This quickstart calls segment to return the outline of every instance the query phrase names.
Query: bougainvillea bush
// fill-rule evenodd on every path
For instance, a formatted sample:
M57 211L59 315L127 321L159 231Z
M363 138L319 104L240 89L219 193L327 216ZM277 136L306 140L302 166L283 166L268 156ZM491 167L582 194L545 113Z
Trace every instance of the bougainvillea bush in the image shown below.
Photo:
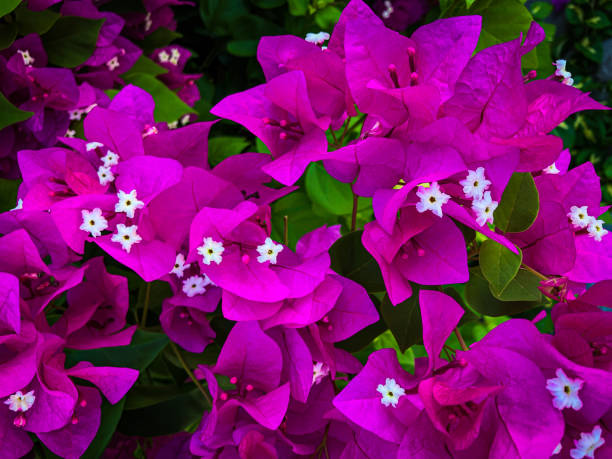
M419 27L409 37L391 30L360 0L351 0L331 32L262 37L256 53L267 82L221 99L210 112L253 133L261 151L232 155L212 166L208 156L208 133L218 121L175 123L158 120L159 100L131 83L83 113L82 133L46 147L21 148L15 155L21 179L15 208L0 215L0 457L291 458L611 458L612 454L612 238L604 226L600 180L589 162L569 170L570 153L551 131L574 112L607 108L573 86L570 70L559 60L547 72L524 70L524 59L546 36L537 23L511 41L481 48L482 18L478 15L449 17ZM183 49L170 47L153 55L160 65L182 63ZM182 79L168 67L167 87Z

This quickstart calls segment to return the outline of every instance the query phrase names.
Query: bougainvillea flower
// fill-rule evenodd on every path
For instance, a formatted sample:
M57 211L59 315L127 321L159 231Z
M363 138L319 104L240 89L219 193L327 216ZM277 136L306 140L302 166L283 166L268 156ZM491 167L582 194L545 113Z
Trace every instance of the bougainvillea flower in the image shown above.
M208 134L214 122L203 122L191 124L176 130L161 131L156 134L145 137L143 141L145 150L148 155L170 158L180 162L183 167L194 166L204 169L209 169L207 158L208 152Z
M302 174L309 162L324 159L327 149L327 142L324 131L329 125L329 117L317 118L313 110L307 93L306 82L302 72L294 71L277 76L263 85L257 86L244 92L228 96L210 110L214 115L233 120L243 125L262 140L270 150L275 160L264 167L263 171L285 185L292 185Z

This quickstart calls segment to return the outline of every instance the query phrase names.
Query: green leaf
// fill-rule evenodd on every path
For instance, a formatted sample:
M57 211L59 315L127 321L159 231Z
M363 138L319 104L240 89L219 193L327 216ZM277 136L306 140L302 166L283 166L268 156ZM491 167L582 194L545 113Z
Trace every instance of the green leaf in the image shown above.
M519 232L524 231L530 227L536 219L539 209L539 195L533 179L530 173L517 173L513 174L503 193L500 203L494 213L494 220L496 227L505 232Z
M145 331L141 330L136 330L131 345L85 350L77 350L67 351L67 367L70 367L81 361L89 362L96 366L112 366L134 368L142 371L147 368L168 343L168 338L165 334Z
M492 240L487 240L480 246L479 255L479 261L481 270L483 275L490 284L492 292L502 292L517 274L522 261L522 253L516 254L504 246Z
M195 110L183 102L176 94L160 81L150 75L142 73L138 73L127 77L126 81L135 85L143 89L153 96L155 103L154 117L157 122L172 122L178 119L182 116L189 113L196 113Z
M524 269L520 269L514 278L509 282L505 288L499 291L494 290L492 286L490 286L492 294L498 299L504 301L534 301L540 303L542 302L542 295L538 288L540 284L540 278L534 274Z
M132 436L143 436L148 437L173 434L184 430L201 419L203 411L209 408L203 396L197 388L162 402L140 409L124 411L118 429L121 433Z
M333 6L329 5L324 8L316 12L314 19L317 25L323 30L331 30L338 21L341 13L339 9Z
M243 0L200 0L200 15L208 33L214 36L226 36L231 34L235 23L239 23L244 16L248 16L249 12L244 4Z
M553 11L553 5L550 3L542 1L538 1L530 4L530 9L531 13L536 20L546 19Z
M159 27L152 33L146 36L141 45L143 49L147 54L158 48L161 48L167 46L173 42L173 41L182 37L182 34L164 27Z
M348 234L337 240L330 249L331 263L331 268L338 273L360 284L369 292L379 292L386 291L380 270L376 261L366 250L363 246L361 240L363 231L356 231Z
M96 459L100 457L111 439L116 429L122 414L124 406L126 402L125 396L123 399L114 405L112 405L104 399L101 408L101 421L100 426L96 435L89 447L81 457L81 459Z
M227 43L227 51L231 54L235 56L242 57L250 57L255 56L257 51L258 41L256 40L232 40Z
M146 74L153 76L164 74L168 72L168 70L161 66L157 64L151 59L143 55L141 55L135 63L129 70L122 74L122 78L129 78L134 75L139 73Z
M194 389L194 384L186 384L179 386L173 384L161 386L157 385L146 385L142 384L136 386L130 390L126 397L125 406L125 410L131 410L140 409L170 400L182 394L188 393Z
M2 0L0 3L0 17L4 16L10 13L20 4L22 0Z
M413 285L413 293L411 297L394 307L386 294L381 304L381 314L389 329L395 338L402 354L407 349L413 345L422 343L422 327L421 314L418 299L418 288Z
M294 16L305 16L308 10L308 0L288 0L289 10L290 14Z
M306 171L305 180L306 191L311 200L330 214L339 215L351 215L353 206L353 194L350 185L334 179L326 172L322 164L318 163L312 163ZM359 198L358 203L358 210L364 210L371 207L371 198Z
M299 239L305 234L323 225L330 223L329 216L321 216L313 213L313 205L306 194L301 191L295 191L290 194L280 199L272 204L272 239L279 241L283 241L284 223L283 215L288 215L288 241L290 247L294 247Z
M62 15L51 10L34 11L22 6L16 10L16 22L20 35L26 35L31 33L35 33L40 35L45 33L51 29L51 28Z
M405 370L410 372L414 372L414 354L411 348L404 352L400 351L398 344L394 336L390 330L387 330L374 339L372 344L376 350L391 348L396 350L398 361Z
M49 31L42 35L43 45L48 55L49 61L52 64L61 67L73 68L84 63L93 53L95 49L100 29L105 19L96 20L73 16L65 16L58 19L53 25Z
M250 145L249 141L242 137L220 136L222 137L214 137L209 139L208 144L208 154L209 162L214 166L218 164L227 158L241 153Z
M540 306L541 303L537 301L501 301L493 296L490 290L488 281L483 276L479 267L470 268L470 279L465 288L465 294L466 300L471 308L482 314L495 317L516 314Z
M17 36L17 26L13 23L0 23L0 50L5 49L12 45L15 40Z
M0 212L4 212L9 210L15 208L17 201L17 194L19 186L22 181L16 180L11 180L0 178Z
M1 130L10 125L24 121L30 118L34 114L31 112L21 110L16 107L0 93L0 130Z
M283 5L284 5L286 0L251 0L252 3L256 6L263 9L271 9L279 7Z

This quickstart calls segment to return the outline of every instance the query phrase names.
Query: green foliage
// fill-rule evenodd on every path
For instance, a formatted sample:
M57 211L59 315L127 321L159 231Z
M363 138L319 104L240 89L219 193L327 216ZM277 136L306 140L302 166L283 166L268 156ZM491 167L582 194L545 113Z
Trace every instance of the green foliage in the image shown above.
M72 68L82 64L93 54L101 27L105 19L95 20L72 16L64 16L56 20L53 25L41 38L50 63L56 66L63 67Z
M126 398L124 398L113 406L108 401L103 400L101 408L101 421L100 426L96 435L89 447L81 457L81 459L95 459L100 457L106 448L112 437L115 432L123 411L126 400Z
M532 225L536 218L539 210L539 195L532 176L530 173L514 173L511 178L504 191L498 207L494 213L494 218L495 224L501 231L508 232L520 232L526 230Z
M2 0L2 2L0 2L0 17L4 16L10 13L20 4L22 0Z
M501 293L508 285L517 274L522 261L522 253L517 255L504 246L491 240L487 240L480 246L479 255L479 261L481 270L483 275L490 284L492 292Z
M413 293L411 297L395 306L391 302L386 294L381 304L381 313L384 320L396 341L401 353L405 352L411 345L422 343L422 324L419 303L418 288L413 284Z
M50 30L53 25L57 22L61 15L51 10L35 11L30 10L22 5L15 12L16 23L20 34L25 35L32 33L43 34Z
M30 118L34 114L31 112L21 110L16 107L9 101L5 97L1 92L0 95L0 130L10 125L24 121Z

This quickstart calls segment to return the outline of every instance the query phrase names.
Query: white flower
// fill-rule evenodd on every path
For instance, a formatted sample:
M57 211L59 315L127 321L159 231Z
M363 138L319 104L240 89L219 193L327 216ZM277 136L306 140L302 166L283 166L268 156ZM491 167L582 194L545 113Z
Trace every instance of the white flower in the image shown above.
M207 285L205 279L201 277L196 275L197 276L192 276L183 281L183 286L182 290L190 298L196 295L205 293L206 289L205 286Z
M389 0L385 0L384 2L385 10L382 11L381 16L384 19L389 19L392 14L393 14L394 10L392 4Z
M205 286L211 285L213 286L217 286L205 273L201 273L201 278L202 276L205 282Z
M16 412L25 412L29 410L33 405L35 401L34 391L32 390L25 394L20 391L10 395L8 399L4 401L4 404L8 405L10 410Z
M582 408L582 402L577 394L582 387L583 381L579 379L572 379L568 378L562 369L558 368L556 371L556 378L551 378L546 381L546 387L553 396L553 406L559 410L562 410L566 408L571 408L577 411Z
M108 150L105 156L104 156L100 158L103 162L104 167L108 168L112 166L117 165L119 161L119 155L109 150Z
M169 272L174 274L179 278L183 277L184 270L189 268L192 264L185 264L185 257L181 254L180 253L176 255L175 265L174 263L173 269Z
M128 218L134 218L135 212L138 209L142 209L145 204L141 201L137 199L137 194L136 190L133 190L129 193L119 190L118 194L117 192L118 201L115 205L115 212L125 212Z
M555 76L561 79L563 83L569 86L573 85L574 81L571 73L566 70L566 60L559 59L552 64L556 67Z
M574 459L583 459L584 457L593 458L595 450L604 444L605 440L601 438L602 428L598 425L593 428L592 433L580 433L580 440L574 440L576 448L570 450L570 456Z
M482 199L484 193L492 183L485 178L485 171L484 167L479 167L474 171L469 169L466 179L459 182L463 187L463 191L468 198L475 199Z
M109 167L100 166L98 169L97 173L99 178L100 184L105 185L109 183L114 181L115 178L113 173L112 172Z
M313 377L312 384L318 384L328 375L330 370L329 366L322 362L317 362L313 364Z
M386 378L385 385L379 384L377 388L377 391L382 394L381 403L385 406L393 405L393 407L397 407L397 405L401 396L405 395L405 390L399 385L396 382L393 378Z
M19 210L23 209L23 200L20 198L19 198L16 204L16 207L12 209L9 209L12 211Z
M69 110L68 112L70 121L71 120L77 120L75 121L81 120L82 114L83 116L84 111L79 109L75 109L73 110Z
M190 120L190 116L189 114L185 114L180 118L180 122L183 126L187 124Z
M146 16L145 17L144 30L148 32L151 28L153 24L153 22L151 18L151 12L147 12Z
M596 242L601 242L603 236L608 235L608 230L603 228L604 220L598 220L591 216L590 224L589 222L587 229L589 236L594 238Z
M556 455L560 453L562 449L562 445L560 442L555 448L552 453L552 455Z
M75 137L76 133L76 131L74 130L68 129L64 135L64 137L73 138Z
M158 53L158 58L161 63L166 63L169 61L170 57L170 55L164 50L163 50Z
M548 174L555 175L553 174L558 174L561 172L560 171L557 167L555 162L553 162L553 163L542 170L543 173Z
M113 57L113 58L106 62L106 65L110 71L113 71L120 66L120 64L117 56Z
M210 237L204 237L203 240L203 245L198 247L197 250L198 254L202 255L204 264L209 265L213 261L219 265L222 261L222 254L225 249L222 242L215 241Z
M122 247L125 251L129 253L133 244L139 243L142 239L137 233L138 226L136 225L127 226L123 224L118 224L116 228L118 233L112 234L111 241L120 243Z
M429 187L420 186L416 194L421 200L415 205L418 212L422 213L428 210L432 211L436 215L441 218L443 216L442 211L442 205L448 202L451 196L441 192L441 191L437 182L433 182Z
M170 63L176 66L178 65L181 55L180 51L176 48L172 48L171 51L171 56L169 60Z
M177 120L175 120L175 121L167 123L169 129L176 129L178 126L179 121Z
M317 45L321 45L330 38L330 34L326 32L322 31L318 33L307 33L306 37L305 38L306 41Z
M17 51L21 56L23 60L24 65L28 66L33 64L36 60L30 55L29 50L24 50L18 49Z
M91 233L91 236L95 238L96 237L101 236L101 231L102 231L108 228L108 222L102 214L102 210L99 208L95 208L91 211L89 211L84 209L81 211L83 222L79 228L84 231Z
M86 151L91 151L97 148L100 148L104 146L102 143L98 142L90 142L86 144Z
M498 206L498 202L492 200L490 191L486 191L482 199L477 199L473 201L472 205L472 209L476 215L476 221L480 226L484 226L487 222L492 223L494 218L493 215L494 212Z
M575 206L571 206L570 211L567 215L571 220L572 224L577 228L581 228L582 229L587 227L591 222L591 218L588 214L587 210L589 206L580 206L582 207Z
M277 264L277 255L284 249L283 245L279 244L275 244L273 240L269 237L267 237L264 244L258 246L257 250L260 255L258 256L257 261L261 263L264 263L269 260L271 264Z

